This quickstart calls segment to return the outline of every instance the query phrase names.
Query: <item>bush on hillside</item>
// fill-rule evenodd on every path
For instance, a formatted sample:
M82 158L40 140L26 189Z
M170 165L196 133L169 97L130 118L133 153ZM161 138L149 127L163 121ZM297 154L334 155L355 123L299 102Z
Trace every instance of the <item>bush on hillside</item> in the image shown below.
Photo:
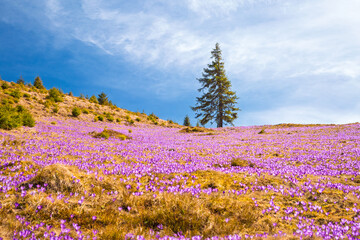
M60 90L56 88L53 88L49 90L49 93L47 97L45 98L55 102L63 102L63 98L62 97L63 95Z
M81 114L81 110L77 107L74 107L72 110L72 115L73 117L77 117Z
M92 95L89 100L91 103L99 103L97 99L94 95Z
M12 91L12 93L11 91L9 95L15 98L16 99L18 99L22 97L22 94L19 89L16 89Z
M4 90L10 87L9 86L6 82L3 82L1 86L2 89Z
M10 105L4 105L0 106L0 128L2 129L9 130L22 126L26 126L31 127L35 126L35 121L33 117L24 107L20 105L16 107L15 108Z

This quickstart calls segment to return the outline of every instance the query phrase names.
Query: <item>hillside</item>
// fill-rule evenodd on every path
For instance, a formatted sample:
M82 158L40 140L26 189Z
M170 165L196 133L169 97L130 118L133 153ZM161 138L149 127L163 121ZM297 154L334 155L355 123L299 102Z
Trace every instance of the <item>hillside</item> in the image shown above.
M2 104L21 104L33 114L36 121L35 127L21 127L10 130L0 130L0 236L4 239L225 239L358 239L360 235L360 124L334 125L306 125L286 124L270 126L234 127L219 129L185 128L165 120L139 113L135 113L113 106L102 106L77 97L62 95L63 102L47 102L48 90L41 90L9 83L9 87L0 91ZM81 114L77 117L71 116L73 107L81 108ZM18 98L10 95L17 87L23 96ZM99 120L98 116L103 116L103 121ZM57 106L58 112L52 111Z
M6 85L5 89L0 88L0 99L3 103L9 102L12 104L19 104L27 108L34 116L38 120L45 118L52 117L63 120L72 118L72 110L75 106L80 109L82 114L76 118L81 121L92 122L99 116L102 116L104 122L115 122L121 124L137 124L142 123L165 126L166 127L175 127L179 126L171 121L159 119L156 115L152 114L148 115L144 113L132 112L125 109L122 109L114 105L102 105L90 101L84 97L76 97L65 94L60 91L62 101L57 102L49 98L49 90L43 89L38 89L33 86L29 86L0 80L0 86ZM13 92L19 92L16 94Z

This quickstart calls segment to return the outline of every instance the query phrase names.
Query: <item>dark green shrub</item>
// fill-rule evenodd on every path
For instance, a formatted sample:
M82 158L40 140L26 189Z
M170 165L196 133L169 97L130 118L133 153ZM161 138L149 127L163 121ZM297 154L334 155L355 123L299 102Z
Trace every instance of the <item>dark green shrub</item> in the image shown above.
M98 115L100 116L97 116L97 120L102 121L104 120L104 117L102 115Z
M89 111L86 109L82 109L82 113L87 114L89 114Z
M120 123L121 121L118 117L116 120L117 123Z
M142 121L141 120L138 116L135 120L138 122Z
M49 93L47 97L45 98L48 99L51 101L56 102L63 102L62 94L61 91L56 88L51 88L49 91Z
M31 127L35 126L35 121L33 117L24 107L20 105L16 107L15 108L10 105L3 105L1 106L0 107L0 127L1 129L10 130L16 128L20 126L26 126Z
M81 114L81 110L77 107L74 107L72 110L72 115L73 117L77 117Z
M2 89L4 90L9 88L9 85L5 82L3 82L1 86Z
M24 98L29 99L30 99L31 96L29 95L31 94L25 93L23 95Z
M22 125L25 126L30 127L34 127L35 125L35 121L33 117L30 113L26 111L26 113L25 111L22 115Z

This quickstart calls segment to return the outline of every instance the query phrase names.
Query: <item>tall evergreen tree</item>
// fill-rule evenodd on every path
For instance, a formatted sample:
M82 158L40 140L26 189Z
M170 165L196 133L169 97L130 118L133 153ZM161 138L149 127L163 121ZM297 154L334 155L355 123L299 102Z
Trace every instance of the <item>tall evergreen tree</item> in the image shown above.
M197 103L195 107L191 107L196 113L196 118L200 118L200 124L204 125L210 121L212 124L215 119L218 127L223 127L223 125L228 123L233 125L233 121L237 118L237 112L240 108L235 107L236 101L238 98L234 92L230 90L231 86L231 82L227 78L225 73L224 64L221 51L218 43L217 43L211 53L212 63L208 64L208 68L204 68L202 75L198 80L202 86L198 91L203 93L202 97L197 97Z
M104 105L109 105L109 103L108 96L103 92L101 92L98 96L98 100L99 104Z
M186 115L184 119L183 125L186 126L191 126L190 119L188 115Z
M34 81L34 85L33 83L34 87L36 87L38 89L45 89L45 86L44 88L43 83L39 76L37 76Z

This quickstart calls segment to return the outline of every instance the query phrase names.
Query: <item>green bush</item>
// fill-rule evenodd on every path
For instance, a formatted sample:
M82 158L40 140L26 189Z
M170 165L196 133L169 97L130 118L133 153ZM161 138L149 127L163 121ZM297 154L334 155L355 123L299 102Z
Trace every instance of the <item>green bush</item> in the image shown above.
M74 107L72 110L72 115L73 117L77 117L81 114L81 110L77 107Z
M91 103L99 103L97 99L94 95L92 95L89 100Z
M135 120L138 122L142 121L141 120L138 116Z
M86 109L82 109L82 113L87 114L89 114L89 111Z
M100 116L97 116L97 120L102 121L104 120L104 117L102 115L98 115Z
M48 99L51 101L56 102L63 102L62 94L61 91L56 88L53 88L49 90L49 93L47 97L45 98Z
M52 110L53 113L58 113L59 109L57 105L55 105Z
M30 99L31 96L29 95L31 94L25 93L23 95L24 98L29 99Z
M9 95L15 98L16 99L18 99L22 97L22 94L19 89L16 89L12 91Z
M10 105L6 104L8 105L4 105L0 106L0 127L1 129L10 130L16 128L20 126L26 126L31 127L35 126L35 121L33 117L24 107L20 105L16 107L15 108Z
M5 82L3 82L1 86L2 89L4 90L9 88L9 85Z

